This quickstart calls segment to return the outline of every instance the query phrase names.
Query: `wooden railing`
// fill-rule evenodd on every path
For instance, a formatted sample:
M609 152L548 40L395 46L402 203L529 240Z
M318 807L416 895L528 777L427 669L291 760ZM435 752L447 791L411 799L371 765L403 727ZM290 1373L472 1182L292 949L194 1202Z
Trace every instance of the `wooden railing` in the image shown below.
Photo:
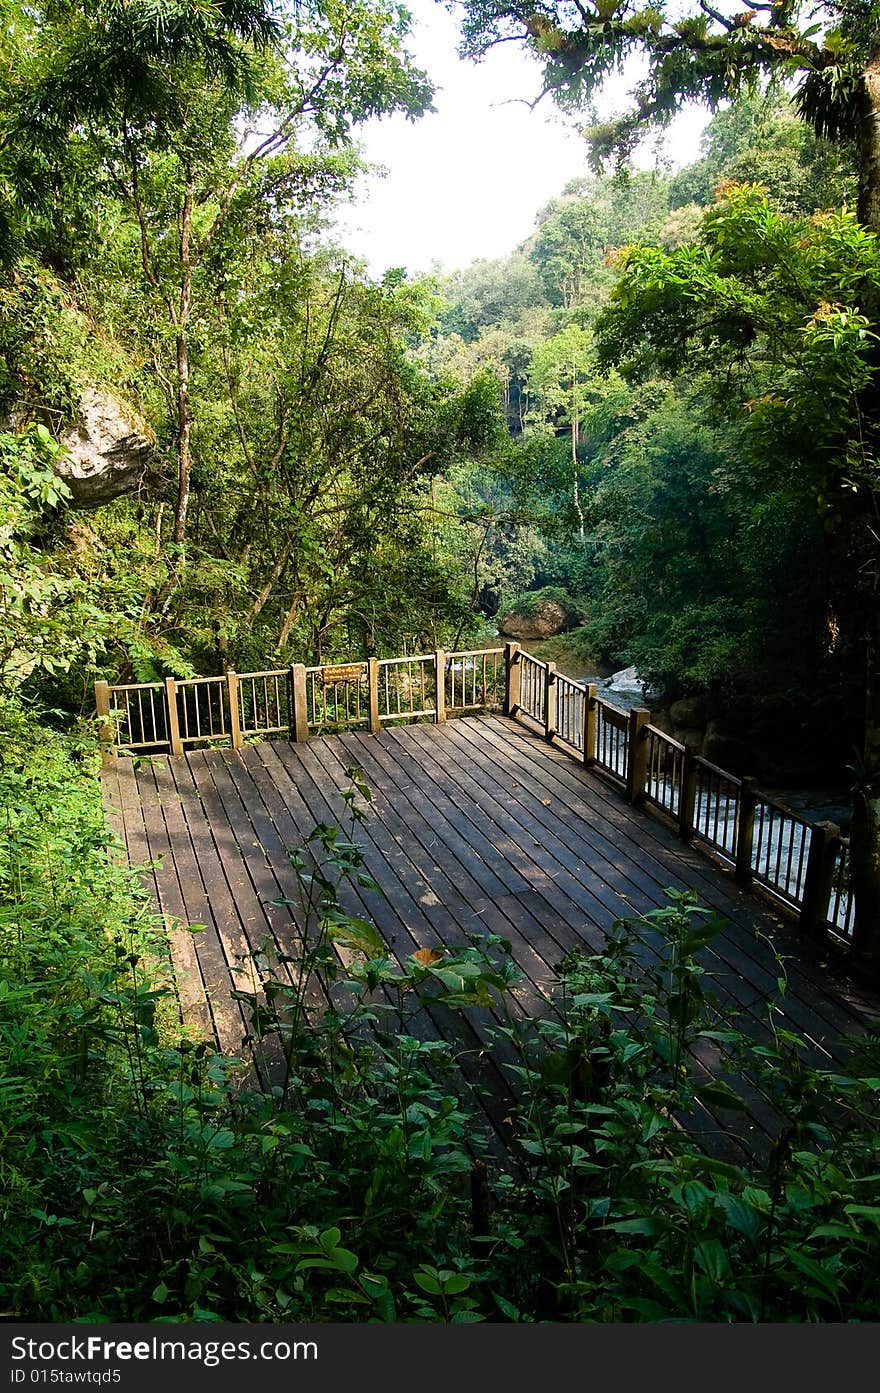
M295 740L306 740L310 734L362 728L375 733L387 724L425 720L441 722L449 715L501 709L505 690L503 647L365 660L342 665L295 666L249 673L228 672L225 676L122 685L96 683L96 704L101 723L101 737L106 753L155 751L179 754L186 748L222 743L238 748L247 740L287 734Z
M313 735L359 728L377 734L384 726L426 720L442 723L450 716L497 710L539 728L543 735L618 786L629 800L672 821L682 839L706 848L731 868L739 882L753 882L777 902L797 912L804 930L827 932L844 944L852 942L853 905L848 886L848 844L834 824L810 822L759 791L753 780L721 769L652 724L649 711L638 707L626 713L598 696L596 685L580 683L522 650L516 642L499 647L366 660L347 664L304 666L214 677L126 685L95 684L103 750L111 760L120 752L182 754L186 748L222 743L239 749L245 742L279 735L303 742Z
M517 644L507 644L505 659L507 672L505 713L540 727L543 734L620 787L629 800L673 821L681 838L705 848L731 868L739 882L753 882L776 901L797 912L804 930L823 930L845 945L852 940L853 904L848 885L848 844L834 824L808 821L758 790L752 778L739 778L707 760L650 723L650 712L640 707L626 712L599 697L595 685L578 683L519 649Z

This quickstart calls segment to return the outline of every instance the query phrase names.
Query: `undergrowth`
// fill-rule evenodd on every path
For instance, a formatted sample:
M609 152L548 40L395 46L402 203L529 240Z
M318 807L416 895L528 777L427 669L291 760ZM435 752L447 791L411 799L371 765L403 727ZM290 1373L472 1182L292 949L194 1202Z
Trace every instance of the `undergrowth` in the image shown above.
M505 941L477 937L458 950L425 948L401 964L390 958L373 925L343 909L349 885L370 886L356 836L370 793L354 770L345 827L321 825L291 858L302 895L289 905L292 938L284 951L268 942L249 965L261 989L238 992L252 1024L244 1057L255 1054L272 1081L264 1090L249 1086L243 1065L184 1035L168 981L162 935L134 876L107 853L92 741L54 734L9 707L2 714L0 991L0 1309L7 1319L151 1321L874 1321L880 1308L880 1207L876 1200L878 1041L868 1038L848 1074L826 1070L772 1002L757 1040L723 1017L702 961L718 926L690 895L671 895L666 909L617 926L602 955L573 955L561 965L553 1013L525 1021L513 995L518 975ZM466 1088L455 1047L427 1028L426 1004L440 1020L473 1012L509 1058L511 1145L509 1162L494 1160ZM744 1074L781 1118L776 1144L753 1166L709 1158L694 1141L693 1122L708 1111L736 1131L750 1122L735 1083ZM721 1062L708 1081L706 1058Z

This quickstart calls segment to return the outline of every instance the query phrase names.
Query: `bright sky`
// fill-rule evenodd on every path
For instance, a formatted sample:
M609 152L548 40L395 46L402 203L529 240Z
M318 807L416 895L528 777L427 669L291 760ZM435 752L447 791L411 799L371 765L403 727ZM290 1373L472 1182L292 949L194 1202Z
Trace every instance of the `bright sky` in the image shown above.
M526 105L540 91L540 68L517 44L498 47L479 65L457 59L457 21L435 0L409 0L415 26L409 49L436 86L435 113L412 123L399 116L369 123L361 132L366 159L388 170L384 178L375 175L361 181L356 206L342 209L338 222L342 243L365 260L372 275L379 277L388 267L403 266L413 274L461 268L480 258L505 257L532 232L537 212L573 178L588 174L585 143L546 98L534 112ZM706 114L698 111L681 117L664 141L663 156L676 167L697 157ZM602 115L624 104L625 82L602 108ZM655 161L651 150L645 150L638 162L647 167Z

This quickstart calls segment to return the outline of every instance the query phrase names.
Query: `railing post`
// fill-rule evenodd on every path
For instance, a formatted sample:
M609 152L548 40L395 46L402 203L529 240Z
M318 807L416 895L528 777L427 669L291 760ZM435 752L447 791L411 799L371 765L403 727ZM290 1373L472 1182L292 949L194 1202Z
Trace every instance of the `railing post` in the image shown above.
M741 781L739 795L735 850L735 878L742 883L751 879L753 871L752 864L757 787L756 781L751 776L744 776Z
M519 709L521 698L522 666L521 657L521 651L519 643L510 641L505 644L505 695L503 713L506 717L514 717Z
M596 705L598 688L596 684L587 684L584 689L583 710L583 729L582 733L583 755L584 764L590 766L595 763L596 745L597 709Z
M237 673L232 669L227 669L226 675L229 711L230 731L230 742L233 749L240 749L242 745L242 740L239 701L239 681Z
M552 740L557 731L557 690L557 668L555 663L548 662L545 675L544 708L543 714L545 739Z
M308 726L307 682L305 664L295 664L290 668L291 684L291 733L293 740L297 743L307 742L309 737Z
M444 723L446 719L445 684L446 653L443 648L435 650L434 656L435 678L435 723Z
M113 763L117 757L117 752L114 737L112 722L110 718L110 685L105 681L96 681L95 690L96 711L99 723L98 728L98 736L100 744L102 763Z
M177 681L169 676L165 681L165 692L167 711L167 720L169 743L171 756L178 756L183 754L183 745L180 732L177 699Z
M695 747L686 746L682 761L682 776L679 813L679 837L684 841L688 841L694 829L694 819L696 803L697 771Z
M644 708L632 708L629 715L628 754L626 773L626 785L628 802L636 804L644 797L647 776L648 748L647 734L645 728L650 721L651 712Z
M827 920L832 892L837 853L841 842L841 828L830 820L812 823L799 924L801 932L812 935L818 933Z
M368 662L368 726L370 733L375 734L380 733L381 725L379 711L379 661L377 657L369 657Z

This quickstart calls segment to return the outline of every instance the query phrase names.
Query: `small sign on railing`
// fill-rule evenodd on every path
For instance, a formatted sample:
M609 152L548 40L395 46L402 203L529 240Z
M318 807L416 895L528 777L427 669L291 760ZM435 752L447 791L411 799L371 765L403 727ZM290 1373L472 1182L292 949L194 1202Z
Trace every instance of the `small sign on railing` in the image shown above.
M354 663L353 664L333 666L324 666L319 672L325 685L341 682L350 682L367 680L367 663Z

